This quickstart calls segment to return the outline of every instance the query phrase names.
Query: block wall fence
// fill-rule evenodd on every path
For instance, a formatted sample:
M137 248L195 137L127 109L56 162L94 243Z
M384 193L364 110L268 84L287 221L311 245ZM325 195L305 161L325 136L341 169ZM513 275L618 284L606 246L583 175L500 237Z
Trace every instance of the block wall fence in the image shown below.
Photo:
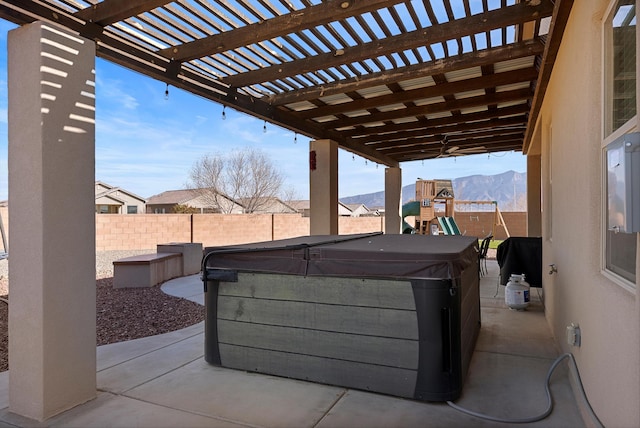
M274 240L309 235L309 218L296 214L140 214L134 215L96 214L96 251L123 250L154 250L157 244L173 242L200 242L204 247ZM494 231L494 212L465 212L455 212L455 219L460 229L465 235L483 237L490 233L494 234L495 239L505 239L507 235L503 227L497 226ZM384 217L339 217L339 233L344 234L377 232L384 231ZM511 236L527 236L526 212L503 212L502 215ZM0 207L0 212L5 230L9 235L8 212L7 207Z

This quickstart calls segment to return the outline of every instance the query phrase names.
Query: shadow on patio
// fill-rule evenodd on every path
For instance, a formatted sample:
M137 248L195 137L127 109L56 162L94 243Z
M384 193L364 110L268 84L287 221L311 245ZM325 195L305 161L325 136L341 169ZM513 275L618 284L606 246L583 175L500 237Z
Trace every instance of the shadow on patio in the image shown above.
M8 413L8 371L0 375L0 426L105 427L193 427L218 426L287 427L355 427L495 426L495 423L462 414L443 403L427 403L349 389L215 367L205 362L203 356L204 322L172 333L98 347L98 398L39 424ZM532 303L526 311L512 311L504 305L504 287L497 287L499 269L495 260L488 260L489 273L481 279L482 326L462 395L457 404L476 411L503 418L525 418L543 413L547 402L544 385L547 373L558 352L544 317L543 306L537 289L532 289ZM584 425L571 389L567 363L562 363L550 379L555 408L549 417L530 425L571 427ZM203 303L202 283L196 275L169 281L162 287L166 292Z

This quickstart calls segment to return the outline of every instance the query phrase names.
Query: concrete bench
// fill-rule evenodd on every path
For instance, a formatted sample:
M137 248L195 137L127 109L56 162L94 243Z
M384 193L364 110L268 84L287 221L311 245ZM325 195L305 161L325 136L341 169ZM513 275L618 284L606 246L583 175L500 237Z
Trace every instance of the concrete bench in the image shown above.
M173 252L171 253L163 253L147 254L129 257L117 260L113 262L114 268L114 288L139 287L150 287L183 275L182 253Z
M181 263L182 261L182 275L186 276L196 274L201 271L201 265L203 254L203 248L202 243L195 243L173 242L172 243L158 244L157 247L157 253L180 253L182 256Z

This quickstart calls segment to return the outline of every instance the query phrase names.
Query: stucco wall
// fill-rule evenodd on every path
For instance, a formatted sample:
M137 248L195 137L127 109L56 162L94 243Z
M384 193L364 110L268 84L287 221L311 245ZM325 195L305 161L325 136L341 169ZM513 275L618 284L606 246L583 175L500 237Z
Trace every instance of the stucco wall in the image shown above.
M640 376L639 312L636 295L615 283L601 272L603 224L602 219L603 204L601 163L602 103L602 20L609 2L602 0L582 0L574 2L569 22L547 92L539 122L542 149L543 249L543 266L554 263L559 271L554 275L543 275L547 319L562 350L574 353L590 401L605 426L640 426ZM572 322L579 323L582 334L582 347L568 347L565 337L566 326Z

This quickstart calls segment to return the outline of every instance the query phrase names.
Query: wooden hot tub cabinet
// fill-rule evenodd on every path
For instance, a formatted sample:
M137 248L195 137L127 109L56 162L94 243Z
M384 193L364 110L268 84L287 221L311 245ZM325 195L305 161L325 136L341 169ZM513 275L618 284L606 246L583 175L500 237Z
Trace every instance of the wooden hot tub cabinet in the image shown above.
M361 235L309 237L238 246L207 248L203 259L206 315L205 326L205 358L210 364L428 401L454 400L459 397L480 327L480 317L477 239L463 236L389 235Z

